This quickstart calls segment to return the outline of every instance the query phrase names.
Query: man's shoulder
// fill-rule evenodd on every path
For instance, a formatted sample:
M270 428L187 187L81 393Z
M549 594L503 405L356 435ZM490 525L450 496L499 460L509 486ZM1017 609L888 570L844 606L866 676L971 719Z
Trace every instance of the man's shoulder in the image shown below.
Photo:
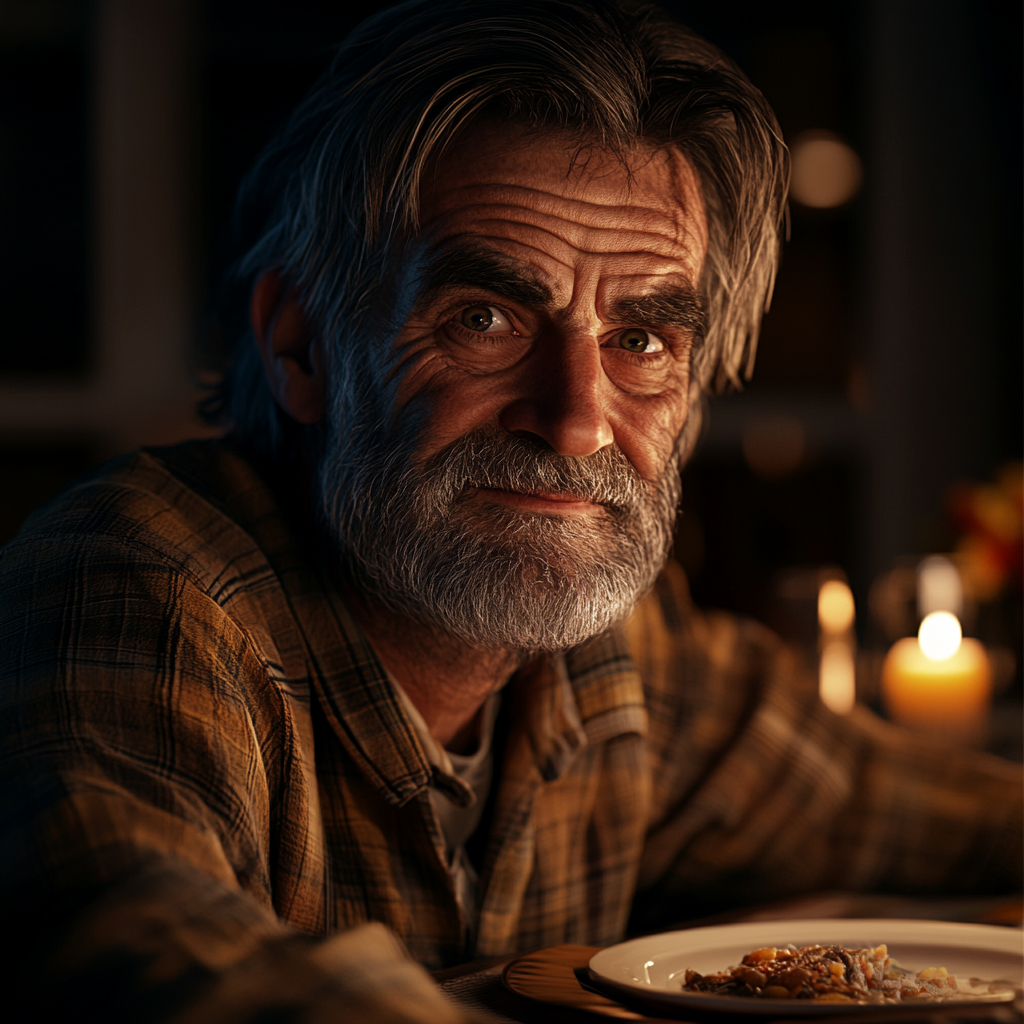
M698 635L704 625L704 616L693 604L686 574L679 564L670 559L663 568L651 589L638 604L623 626L623 632L633 658L645 679L658 674L657 669L665 660L677 661L682 651L699 643Z
M701 608L694 603L684 571L676 562L669 561L651 590L624 625L623 632L632 659L643 680L648 707L674 715L682 709L696 715L698 706L717 704L724 699L740 706L743 702L742 694L758 691L766 674L783 653L784 645L774 633L756 620L727 611Z
M58 497L32 514L3 554L5 562L17 564L27 558L49 560L119 558L128 561L160 562L207 582L233 563L261 558L260 545L253 535L253 523L266 525L275 519L276 507L269 488L249 462L230 443L219 441L191 441L173 447L142 449L115 459L74 482Z
M656 658L659 654L673 659L677 658L681 648L687 648L713 663L735 661L738 653L755 651L775 653L781 645L779 638L761 623L743 615L717 609L700 607L694 603L685 572L677 562L669 560L658 577L652 589L638 605L623 627L627 642L635 658L641 652Z

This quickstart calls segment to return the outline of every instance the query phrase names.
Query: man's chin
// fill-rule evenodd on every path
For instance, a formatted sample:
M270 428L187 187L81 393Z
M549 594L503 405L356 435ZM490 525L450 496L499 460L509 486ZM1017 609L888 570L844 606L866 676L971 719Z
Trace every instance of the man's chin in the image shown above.
M548 543L537 549L536 541L528 555L510 537L489 535L484 543L452 546L460 553L421 562L416 572L402 580L387 580L376 574L356 573L375 596L390 608L470 646L485 649L512 649L527 652L559 651L582 643L627 617L647 587L632 573L615 572L614 557L604 562L600 556L563 544Z
M595 560L613 556L618 532L612 514L602 506L584 505L585 513L573 513L573 509L543 507L535 509L486 501L478 503L457 503L444 518L446 531L453 535L458 534L462 542L480 544L494 550L507 547L508 551L545 559L578 552Z
M620 562L621 554L608 537L588 535L567 538L561 530L552 531L549 524L534 523L517 523L515 527L498 532L484 528L463 532L462 556L454 563L475 576L488 576L497 589L516 588L533 600L549 603L567 595L587 593L605 589L599 585L607 567Z
M325 489L324 509L342 554L358 583L388 608L476 648L557 651L580 644L625 618L649 587L666 554L675 504L672 487L659 486L657 492L631 496L628 466L593 466L587 475L575 461L561 467L562 474L533 472L552 469L533 452L522 453L525 464L476 465L479 453L449 455L447 477L387 479L363 474L360 492L336 486ZM549 498L532 507L504 500L501 495L534 491ZM609 505L582 499L582 495L606 495ZM491 486L465 485L465 481L483 479Z
M422 624L444 633L469 647L485 650L511 650L526 654L557 653L579 645L604 632L623 616L612 618L604 608L601 615L582 618L577 614L567 614L563 603L557 600L539 600L534 593L528 602L510 601L499 607L492 605L483 621L472 615L438 615L438 606L424 607L416 617Z

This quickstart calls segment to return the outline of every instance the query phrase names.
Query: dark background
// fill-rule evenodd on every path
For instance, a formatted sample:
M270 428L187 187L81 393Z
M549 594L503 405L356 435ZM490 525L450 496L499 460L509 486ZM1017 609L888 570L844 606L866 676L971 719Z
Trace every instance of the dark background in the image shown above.
M901 557L951 549L957 539L945 496L955 480L983 481L1022 452L1021 209L1021 4L988 0L696 1L664 5L733 56L772 102L788 140L811 128L836 132L864 162L864 187L853 201L833 211L792 206L792 231L753 379L743 393L713 399L702 445L685 475L684 514L676 547L699 600L783 623L776 612L780 572L833 565L845 572L863 609L871 581ZM0 0L0 300L6 315L0 339L0 544L12 536L25 515L79 473L122 449L202 434L192 410L204 364L197 345L214 288L225 224L239 179L268 138L330 60L332 45L363 17L389 4L262 0ZM783 474L759 475L744 456L744 439L781 421L798 424L805 440L803 456ZM866 614L858 616L862 639L872 640Z

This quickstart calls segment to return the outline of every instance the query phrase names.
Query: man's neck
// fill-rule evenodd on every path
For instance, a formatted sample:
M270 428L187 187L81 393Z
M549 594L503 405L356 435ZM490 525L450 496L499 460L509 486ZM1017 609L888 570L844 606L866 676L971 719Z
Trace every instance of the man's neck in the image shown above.
M526 659L520 650L472 648L434 626L430 627L392 612L348 582L343 582L354 616L382 662L416 707L436 740L447 751L464 754L474 749L479 736L479 713L488 697L502 687ZM308 496L312 491L313 472L307 450L302 446L300 462L279 469L275 479L282 507L298 522L314 520L312 504Z
M479 733L479 714L488 697L502 687L523 662L522 652L505 649L483 649L469 646L435 627L430 627L386 609L373 599L349 591L354 615L384 665L403 689L422 716L435 740L445 749L454 753L469 753L475 748Z

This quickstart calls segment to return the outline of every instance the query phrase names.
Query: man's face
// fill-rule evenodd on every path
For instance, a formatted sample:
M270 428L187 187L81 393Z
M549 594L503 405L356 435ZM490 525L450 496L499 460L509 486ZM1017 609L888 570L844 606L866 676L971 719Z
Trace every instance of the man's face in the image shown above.
M678 153L639 151L626 163L600 150L492 126L470 131L426 176L421 201L421 231L407 251L386 308L399 322L386 359L368 336L349 361L338 359L327 446L321 467L321 497L325 515L362 584L394 609L416 615L476 645L555 649L579 642L628 612L659 570L669 546L678 494L678 440L690 412L690 356L703 328L697 289L706 243L705 220L694 173Z
M614 156L555 137L531 137L502 128L486 127L468 133L424 181L415 266L419 299L394 341L393 400L396 418L414 416L420 425L418 458L424 458L479 426L535 436L562 455L581 457L615 444L645 480L655 481L669 460L688 414L691 352L702 324L697 289L706 246L707 228L694 172L679 153L639 151L626 167ZM494 494L481 498L552 514L594 514L596 510L527 500L523 496Z

